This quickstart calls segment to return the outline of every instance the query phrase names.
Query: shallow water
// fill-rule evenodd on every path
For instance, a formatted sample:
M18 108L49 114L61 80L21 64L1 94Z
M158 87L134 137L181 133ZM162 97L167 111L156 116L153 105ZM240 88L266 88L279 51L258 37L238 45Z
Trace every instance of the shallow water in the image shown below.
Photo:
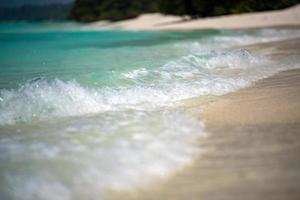
M0 199L104 199L106 191L127 189L131 187L145 185L167 175L189 163L200 150L195 144L195 139L205 135L203 128L204 124L182 108L176 106L179 101L193 97L215 95L221 95L248 85L257 80L294 66L287 59L277 62L267 56L244 50L243 45L300 37L300 31L295 29L265 29L241 31L209 30L194 32L131 32L102 30L71 23L20 23L18 24L0 24Z

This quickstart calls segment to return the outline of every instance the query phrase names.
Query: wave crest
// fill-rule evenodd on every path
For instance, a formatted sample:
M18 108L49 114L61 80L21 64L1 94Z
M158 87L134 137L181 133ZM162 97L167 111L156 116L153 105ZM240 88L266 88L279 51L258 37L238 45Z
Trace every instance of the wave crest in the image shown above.
M180 100L192 97L204 95L220 95L244 86L259 77L259 73L252 77L244 76L240 73L229 73L237 69L242 72L253 67L257 67L266 62L265 59L256 56L243 49L224 52L212 52L206 55L191 54L183 57L175 61L169 62L161 67L154 69L149 69L143 68L130 71L126 73L121 73L119 77L133 81L130 86L124 86L100 88L93 88L83 87L74 80L65 82L57 79L49 80L39 78L28 82L16 89L6 90L0 90L0 125L9 124L13 124L19 121L28 121L34 119L44 119L54 117L58 117L77 116L113 110L128 109L145 109L154 108L158 106L169 106Z

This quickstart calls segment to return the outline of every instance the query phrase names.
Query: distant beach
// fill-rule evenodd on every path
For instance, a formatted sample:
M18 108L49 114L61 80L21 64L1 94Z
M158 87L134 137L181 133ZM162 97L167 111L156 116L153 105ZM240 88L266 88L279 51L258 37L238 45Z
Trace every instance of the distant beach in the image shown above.
M100 28L111 29L134 30L136 31L155 30L165 31L170 30L188 30L211 29L239 29L260 28L273 27L296 26L300 26L300 5L297 5L286 9L275 11L268 11L252 13L248 13L235 15L227 15L214 17L210 17L191 20L187 20L187 17L183 17L168 15L163 15L158 13L150 14L144 14L134 19L125 20L118 22L112 22L104 21L94 22L89 25Z

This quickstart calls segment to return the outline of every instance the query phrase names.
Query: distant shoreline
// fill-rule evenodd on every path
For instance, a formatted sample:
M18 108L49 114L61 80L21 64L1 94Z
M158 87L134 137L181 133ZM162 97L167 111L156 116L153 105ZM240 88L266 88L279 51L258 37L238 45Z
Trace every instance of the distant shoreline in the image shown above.
M232 15L228 15L213 17L204 18L192 20L186 20L182 17L169 15L165 15L157 13L149 14L144 14L134 19L125 20L117 22L101 21L90 23L89 26L105 29L130 30L135 31L170 31L211 29L248 29L255 28L278 27L291 26L300 27L300 4L289 8L275 11L269 11L249 13Z

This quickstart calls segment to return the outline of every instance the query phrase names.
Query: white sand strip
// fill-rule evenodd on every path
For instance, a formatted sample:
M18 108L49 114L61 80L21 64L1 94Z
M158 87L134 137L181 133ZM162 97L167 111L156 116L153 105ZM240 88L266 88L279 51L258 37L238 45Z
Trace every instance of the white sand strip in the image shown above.
M268 11L262 12L248 13L236 15L229 15L214 17L203 18L194 20L184 20L183 17L167 15L163 15L158 13L150 14L145 14L138 17L134 19L126 20L111 23L106 21L101 21L89 24L89 25L105 28L112 29L135 30L185 30L208 29L237 29L256 28L265 27L288 26L300 26L300 4L286 9L275 11Z

